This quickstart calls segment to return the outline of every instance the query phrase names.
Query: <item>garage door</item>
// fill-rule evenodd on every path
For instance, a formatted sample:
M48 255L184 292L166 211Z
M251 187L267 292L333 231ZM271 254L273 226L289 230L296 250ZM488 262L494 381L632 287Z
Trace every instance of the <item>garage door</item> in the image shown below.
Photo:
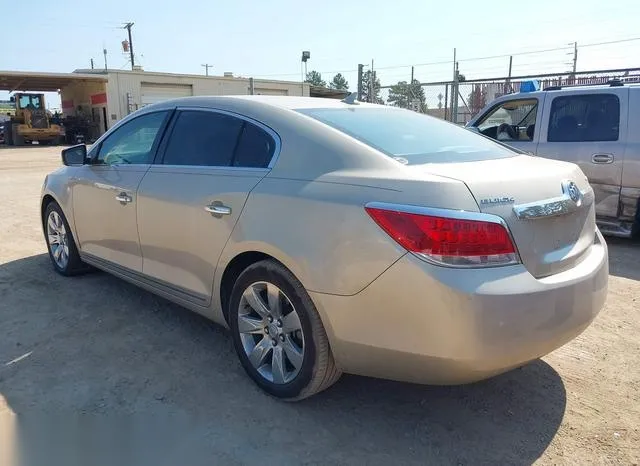
M141 102L142 106L148 105L166 100L193 95L192 86L190 85L172 85L158 84L142 83L141 88Z
M259 88L255 88L254 92L258 95L272 95L287 96L288 94L288 90L284 89L277 89Z

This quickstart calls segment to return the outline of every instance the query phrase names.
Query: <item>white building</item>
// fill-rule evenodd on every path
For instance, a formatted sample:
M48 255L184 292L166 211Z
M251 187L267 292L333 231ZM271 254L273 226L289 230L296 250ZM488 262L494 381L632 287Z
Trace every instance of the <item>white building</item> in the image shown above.
M104 70L83 69L68 73L52 73L0 71L0 90L37 92L42 91L59 91L64 116L83 115L91 118L95 125L97 136L103 133L116 122L128 114L146 105L173 98L196 95L246 95L251 94L250 78L235 77L228 73L223 76L209 76L151 72L144 71ZM308 83L257 79L253 79L253 94L271 95L308 96L313 93Z
M228 73L223 76L209 76L137 71L110 70L106 73L102 70L75 70L77 74L106 76L106 83L101 86L82 84L74 84L61 89L61 99L64 112L76 110L79 105L91 107L91 113L101 120L107 115L106 128L130 113L146 105L178 97L205 95L247 95L251 93L249 78L235 77ZM306 83L270 80L253 79L253 93L259 95L310 96L310 86Z

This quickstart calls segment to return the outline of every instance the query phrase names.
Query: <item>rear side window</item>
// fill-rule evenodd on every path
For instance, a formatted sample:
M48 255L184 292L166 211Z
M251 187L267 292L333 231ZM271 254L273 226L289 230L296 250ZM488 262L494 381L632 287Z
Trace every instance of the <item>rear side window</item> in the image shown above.
M262 129L251 123L245 122L235 154L233 161L233 166L239 167L262 168L267 168L275 151L275 142L273 138Z
M467 129L416 112L399 109L375 107L357 107L352 108L336 108L300 109L299 112L322 122L394 158L401 163L411 165L418 164L475 161L515 156L516 152L487 138L474 133Z
M620 106L618 97L613 94L586 94L557 97L552 100L547 141L552 142L574 142L617 141L619 136Z
M164 154L163 164L172 165L215 166L231 166L235 148L238 142L244 122L240 119L225 114L202 111L182 111L177 118Z

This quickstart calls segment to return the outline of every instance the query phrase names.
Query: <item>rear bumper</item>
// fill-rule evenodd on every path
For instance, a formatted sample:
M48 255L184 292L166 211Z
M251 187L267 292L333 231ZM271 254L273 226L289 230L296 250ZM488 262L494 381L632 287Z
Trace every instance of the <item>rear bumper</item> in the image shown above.
M456 269L434 266L409 254L405 255L364 290L352 297L310 293L323 319L336 361L345 372L404 381L435 384L453 384L473 382L501 373L544 355L573 339L589 325L604 305L608 281L608 256L606 244L598 231L599 243L593 245L578 265L567 271L537 280L522 265L484 269Z

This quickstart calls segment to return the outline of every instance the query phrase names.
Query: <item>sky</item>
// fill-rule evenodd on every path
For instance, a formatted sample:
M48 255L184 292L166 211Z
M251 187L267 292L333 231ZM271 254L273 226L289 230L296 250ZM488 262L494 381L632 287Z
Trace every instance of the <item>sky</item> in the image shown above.
M204 74L202 64L211 63L210 74L221 75L227 70L241 76L299 81L301 76L301 51L308 50L312 53L307 69L319 71L327 82L340 71L355 91L357 63L371 64L371 59L383 86L410 79L413 64L415 78L423 82L449 80L452 76L453 48L457 50L460 70L468 79L507 76L510 53L514 55L512 75L567 71L572 67L573 41L578 43L577 70L640 67L640 0L620 0L607 4L599 0L562 1L540 0L533 2L459 0L455 2L407 0L326 0L309 2L288 0L226 0L159 2L155 0L112 0L108 2L24 0L20 2L1 0L3 15L3 52L0 56L0 70L67 72L89 67L92 57L96 67L104 67L103 49L107 49L108 68L129 69L128 55L121 51L121 41L127 38L123 23L131 21L136 62L149 71ZM0 99L6 99L8 94L0 92Z

